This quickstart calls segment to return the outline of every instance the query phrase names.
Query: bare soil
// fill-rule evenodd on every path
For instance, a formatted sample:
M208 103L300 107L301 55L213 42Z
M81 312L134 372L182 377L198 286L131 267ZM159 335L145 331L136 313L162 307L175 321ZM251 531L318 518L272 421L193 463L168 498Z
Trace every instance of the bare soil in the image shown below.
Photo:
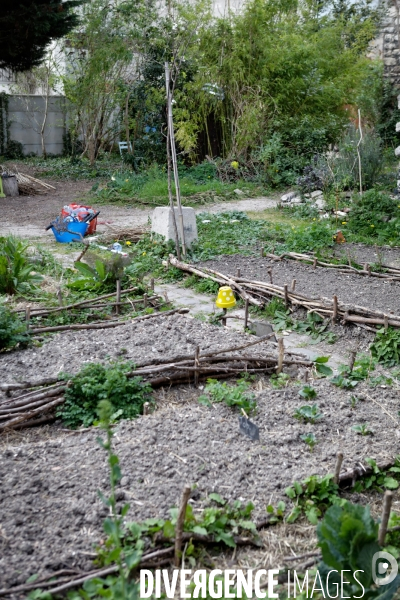
M115 448L121 460L123 476L118 493L119 503L131 502L129 518L135 520L168 515L169 508L177 504L185 482L198 485L191 501L198 509L209 492L214 491L231 500L252 501L255 505L255 517L262 518L266 505L285 497L284 490L291 482L313 474L325 474L333 469L337 452L341 450L345 456L344 468L350 467L370 456L380 461L400 452L400 436L397 419L386 414L397 415L398 392L389 388L372 389L360 383L356 391L360 399L353 411L350 404L351 392L338 389L325 380L313 382L318 394L316 401L323 415L315 425L300 424L292 415L296 408L306 403L298 394L298 384L279 390L273 390L264 378L254 385L258 408L253 420L260 428L260 442L252 442L239 433L238 412L218 404L209 409L196 403L200 391L185 387L157 394L157 410L152 414L132 422L122 422L116 427ZM19 584L35 573L46 574L65 568L90 569L93 548L104 536L101 524L106 512L97 495L97 489L108 492L108 472L104 453L96 441L98 431L91 429L82 432L66 433L60 430L57 438L34 441L31 434L28 443L21 443L17 435L9 440L3 436L0 457L0 503L2 507L0 568L3 584L9 586ZM1 356L1 370L5 381L57 374L60 368L76 372L83 361L116 358L123 347L128 351L123 357L134 359L191 351L199 342L203 350L225 347L249 338L243 334L228 331L182 316L174 316L111 330L54 336L40 348L9 353ZM318 441L314 453L310 451L299 435L313 431ZM362 437L350 429L354 424L368 423L375 435ZM269 346L260 343L257 352L264 353Z

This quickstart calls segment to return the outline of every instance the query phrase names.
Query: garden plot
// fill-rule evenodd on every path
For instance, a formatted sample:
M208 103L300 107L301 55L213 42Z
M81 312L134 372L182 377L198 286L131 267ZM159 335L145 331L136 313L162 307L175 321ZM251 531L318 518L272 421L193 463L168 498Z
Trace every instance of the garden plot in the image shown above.
M191 503L196 510L210 492L217 492L226 499L252 501L255 506L254 519L262 519L266 506L285 498L285 487L312 474L322 475L333 471L337 451L342 451L345 457L344 468L351 468L371 456L379 462L392 457L400 451L400 441L397 419L397 393L391 389L371 389L360 382L356 392L359 399L353 409L350 400L353 392L338 389L324 379L313 383L321 416L314 425L300 422L293 417L295 410L307 402L299 396L299 387L293 386L271 391L266 380L261 378L254 386L257 408L253 419L260 429L260 442L253 442L239 433L238 412L221 404L206 407L196 402L201 390L183 387L156 395L158 408L153 414L116 425L115 449L120 458L123 478L117 492L118 504L131 503L129 519L140 520L150 517L166 517L170 507L177 505L184 483L197 484ZM97 495L97 489L108 491L108 473L105 454L96 441L98 431L92 429L69 434L61 430L59 437L24 444L18 441L18 433L8 442L4 437L0 457L3 550L0 564L4 585L10 586L25 582L30 575L55 572L61 569L76 568L86 571L92 568L93 547L103 539L102 522L106 512ZM130 359L191 349L199 342L203 348L215 348L240 342L248 337L175 315L159 324L128 325L118 331L95 332L91 336L64 334L53 338L39 349L15 353L2 358L2 369L7 381L33 376L57 373L61 366L75 372L84 360L106 360L108 354L115 357L124 346ZM312 453L300 436L313 432L318 444ZM277 568L288 551L284 544L279 554L275 551L273 568ZM351 426L364 424L374 435L357 435ZM257 561L262 557L243 550L235 557L238 563L245 552L247 561ZM298 551L295 540L290 540L294 550ZM260 345L258 351L263 352L268 346ZM300 535L299 548L305 546Z
M400 314L399 282L386 281L354 275L341 274L332 269L309 266L296 261L287 260L277 261L259 257L244 257L240 255L218 257L216 260L204 261L201 265L218 271L227 275L234 275L239 267L241 271L241 277L249 279L270 282L270 276L268 271L272 269L273 284L281 286L288 284L290 290L293 279L296 279L296 292L311 298L325 297L332 299L333 295L337 295L339 303L345 303L363 306L396 315Z

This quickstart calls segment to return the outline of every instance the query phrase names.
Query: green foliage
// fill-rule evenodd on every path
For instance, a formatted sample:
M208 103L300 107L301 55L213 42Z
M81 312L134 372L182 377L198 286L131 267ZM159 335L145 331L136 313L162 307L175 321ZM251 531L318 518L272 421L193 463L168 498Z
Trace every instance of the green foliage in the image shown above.
M211 406L211 402L219 403L220 402L224 402L227 406L242 409L247 413L250 413L256 410L256 403L254 394L248 391L249 383L240 379L237 385L229 385L225 382L221 383L216 380L208 379L208 382L205 388L206 395L201 395L198 399L199 402L207 406Z
M268 317L272 317L273 318L278 313L284 313L285 311L285 306L283 301L282 299L273 297L268 303L265 308L264 310L264 314Z
M359 424L361 425L356 425L352 426L352 430L358 434L362 435L363 436L372 435L372 430L370 430L368 424Z
M29 292L35 284L39 283L43 279L40 275L34 272L34 267L29 262L26 251L29 245L12 236L0 238L0 294L13 294Z
M338 485L333 482L333 476L329 475L322 477L314 475L307 478L301 482L295 481L292 486L285 489L286 495L291 499L297 501L290 515L286 518L287 522L292 523L302 514L304 513L310 522L314 525L316 525L320 516L333 504L340 503L341 501L338 495L339 489Z
M368 506L354 505L349 502L343 502L341 506L335 505L328 509L323 520L319 523L317 528L318 544L322 553L322 561L317 567L327 595L335 595L341 584L340 577L341 572L346 571L346 579L342 587L342 596L351 598L362 597L389 600L393 597L400 584L400 575L391 583L380 587L375 585L372 576L372 556L381 550L377 542L378 530L378 525L370 515L370 510Z
M386 366L393 366L400 363L400 331L391 327L388 327L387 331L383 328L379 329L376 334L375 339L370 348L372 356L375 359Z
M229 211L217 214L203 213L197 215L197 224L199 237L199 241L192 245L190 253L194 261L202 261L211 259L217 256L225 254L229 255L239 253L246 255L252 254L258 241L264 237L265 231L265 221L250 219L244 212L238 211Z
M287 385L290 380L290 376L287 374L282 372L278 374L272 374L270 378L270 383L273 389L279 389L287 386Z
M382 471L377 465L376 461L370 458L366 458L365 461L372 469L372 474L367 475L361 480L357 481L354 488L356 492L360 492L364 490L374 489L381 492L385 489L393 490L398 488L399 486L398 480L400 479L400 457L397 456L393 467L391 467L386 471Z
M65 402L58 410L57 414L63 421L67 427L76 428L82 425L86 427L93 425L97 419L97 406L100 400L107 400L113 405L115 412L111 415L110 420L115 421L122 419L131 419L136 417L141 413L144 402L150 398L151 387L139 377L127 377L135 366L128 362L124 364L115 363L105 366L95 363L90 363L84 366L78 374L74 376L64 375L64 379L70 380L70 384L65 393Z
M129 261L125 259L120 254L113 254L110 259L104 260L95 257L93 266L79 261L74 263L75 269L84 277L79 277L68 283L69 288L81 291L87 290L92 292L97 291L110 291L115 288L116 279L122 279L125 267Z
M95 165L91 165L88 159L84 157L80 158L72 157L49 157L45 159L37 156L24 158L24 163L34 170L34 176L59 180L85 180L109 178L119 169L121 169L121 161L119 156L111 155L107 154L99 154Z
M274 524L282 521L283 520L286 509L286 505L283 501L279 501L275 509L271 504L266 507L266 511L268 515L270 515L269 523Z
M330 224L326 224L318 221L308 224L294 225L290 226L281 223L277 223L268 227L266 234L269 244L269 248L275 247L275 254L281 254L288 251L293 252L306 253L315 251L333 246L333 232Z
M322 357L318 357L314 360L314 364L316 372L320 377L324 377L331 376L333 373L332 369L326 364L329 360L329 357L328 357L320 356Z
M0 351L6 349L13 348L18 345L22 347L27 346L30 342L30 337L27 332L26 325L16 314L11 312L5 307L0 305Z
M317 393L315 389L311 386L310 385L306 385L301 388L298 393L303 398L310 400L316 397Z
M381 243L387 243L392 244L397 243L400 230L400 210L399 203L391 198L388 193L381 192L375 189L371 189L354 199L348 223L349 230L358 235L366 238L375 240Z
M364 380L369 378L371 371L373 371L376 363L374 359L370 355L366 355L361 354L359 358L355 360L353 368L350 372L349 365L340 365L339 370L340 374L351 380L356 382Z
M304 422L313 424L322 417L322 413L319 412L319 408L317 404L312 405L304 405L296 409L293 415L296 419Z
M330 343L335 343L337 336L332 332L327 331L329 324L329 320L324 320L318 313L308 312L305 321L298 321L293 325L293 329L299 332L297 333L310 335L315 344L323 341Z
M183 287L187 288L192 287L197 291L201 293L206 293L214 295L217 295L219 290L220 284L216 282L209 279L202 278L195 275L193 275L186 278L183 282Z
M34 2L30 0L21 0L17 3L7 0L3 0L2 6L3 10L0 16L2 34L0 48L0 69L5 68L15 72L27 71L40 64L43 60L46 49L50 43L64 37L79 21L75 9L82 4L82 0L67 0L61 4L54 0L42 0ZM20 36L16 36L11 33L17 30L25 32Z
M336 386L341 388L344 389L350 390L354 388L357 384L358 382L351 379L343 376L344 375L338 375L330 379L330 382Z
M309 446L310 450L311 451L312 451L317 442L317 440L314 434L315 433L309 432L311 433L304 434L299 437Z

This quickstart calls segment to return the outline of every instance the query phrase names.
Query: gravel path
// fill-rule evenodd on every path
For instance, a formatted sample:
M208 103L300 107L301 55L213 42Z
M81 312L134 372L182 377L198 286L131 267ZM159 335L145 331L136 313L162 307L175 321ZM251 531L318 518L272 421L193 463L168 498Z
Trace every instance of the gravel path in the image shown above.
M331 298L336 294L340 303L350 303L400 315L400 283L365 277L357 275L348 275L339 273L335 270L322 267L315 268L292 260L283 260L278 262L259 257L244 257L240 255L219 257L221 258L197 264L211 268L226 274L236 274L237 268L241 268L241 277L269 282L268 269L272 268L273 278L273 283L282 286L286 283L290 287L292 280L296 278L296 292L312 298L325 297Z

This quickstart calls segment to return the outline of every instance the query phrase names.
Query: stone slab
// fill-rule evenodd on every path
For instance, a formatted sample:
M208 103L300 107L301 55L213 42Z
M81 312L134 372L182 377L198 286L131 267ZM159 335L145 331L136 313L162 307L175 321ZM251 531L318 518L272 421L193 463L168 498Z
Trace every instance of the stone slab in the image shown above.
M175 240L175 234L172 210L168 207L158 207L153 211L152 218L152 232L162 235L167 240ZM184 231L186 247L190 248L191 244L198 239L197 227L196 222L196 217L194 209L189 207L182 207ZM175 207L175 217L178 229L179 239L182 242L179 212Z

